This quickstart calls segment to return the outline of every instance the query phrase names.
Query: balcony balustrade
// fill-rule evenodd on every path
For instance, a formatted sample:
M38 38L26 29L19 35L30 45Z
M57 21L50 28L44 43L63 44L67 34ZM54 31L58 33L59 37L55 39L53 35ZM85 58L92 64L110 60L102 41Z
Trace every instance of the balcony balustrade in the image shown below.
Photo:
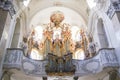
M72 59L72 64L75 65L75 73L72 75L77 76L83 76L91 74L95 74L101 72L104 68L111 67L119 67L119 64L117 58L115 54L115 52L114 48L102 48L104 49L100 49L95 56L89 59L84 60ZM41 76L47 76L46 67L45 69L46 65L50 62L47 59L43 60L35 60L28 58L23 55L24 53L22 49L14 48L12 49L7 49L7 51L4 62L4 68L11 69L16 68L23 71L28 75Z

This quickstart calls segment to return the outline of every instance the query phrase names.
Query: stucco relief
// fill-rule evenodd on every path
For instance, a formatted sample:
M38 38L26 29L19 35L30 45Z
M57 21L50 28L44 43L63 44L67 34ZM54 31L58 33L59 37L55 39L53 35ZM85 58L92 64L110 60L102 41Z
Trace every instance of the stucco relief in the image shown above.
M16 13L15 12L14 6L12 2L14 1L10 0L0 0L0 8L4 8L2 9L7 10L9 11L11 16L12 16Z
M82 61L78 60L74 60L74 62L73 62L76 67L76 70L75 75L78 76L87 75L92 73L93 74L97 73L101 71L103 71L101 70L105 67L115 67L119 66L117 58L114 51L114 48L109 49L105 48L107 49L101 49L95 57L87 60Z
M37 61L26 58L22 61L22 69L26 74L40 76L45 76L46 74L45 70L45 66L47 62L48 61Z
M104 67L111 66L118 66L118 62L117 58L113 49L109 50L104 50L104 49L100 51L101 56L100 54L101 59L100 57L101 61L101 62Z
M76 60L74 61L75 65L76 66L77 66L75 74L75 76L81 76L91 74L97 73L101 71L102 69L101 70L101 65L99 59L91 59L89 60L82 61Z
M111 1L111 3L107 11L108 12L106 12L110 19L112 19L113 15L114 17L115 12L120 10L120 1L113 1L115 0Z
M13 67L20 68L22 63L21 64L23 55L23 50L21 49L7 49L7 51L4 62L4 67L8 67L7 68L11 67L12 68Z
M102 68L109 67L117 67L119 66L118 61L115 54L114 49L115 48L105 48L100 50L99 50L98 54L94 57L86 60L79 60L73 59L72 62L75 66L76 70L75 68L75 74L73 75L78 76L82 76L92 74L98 73L102 71L104 69ZM48 60L33 60L28 58L24 56L23 57L23 53L22 50L18 49L8 49L7 52L6 57L4 63L4 68L18 68L24 72L26 72L24 73L28 75L39 76L47 76L46 72L45 71L45 67L48 62L46 61Z
M106 12L110 19L112 18L115 12L115 10L113 6L114 5L110 5L107 11L108 12Z

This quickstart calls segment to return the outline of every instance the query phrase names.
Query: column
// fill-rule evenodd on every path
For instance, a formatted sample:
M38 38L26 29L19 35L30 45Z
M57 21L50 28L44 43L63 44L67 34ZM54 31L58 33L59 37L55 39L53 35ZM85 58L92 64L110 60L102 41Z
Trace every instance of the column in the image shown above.
M3 60L3 56L5 49L5 47L7 39L8 34L7 33L9 29L10 17L8 17L9 15L8 16L8 11L6 11L0 8L0 79L2 75L2 60L3 62L2 58Z
M8 12L9 11L6 11L0 8L0 41L1 39L4 28L7 16Z
M8 48L7 44L7 41L10 36L9 33L10 25L12 17L15 13L14 7L12 3L12 0L0 0L0 80L3 74L3 69L2 71L3 67L4 58L6 51L7 46Z

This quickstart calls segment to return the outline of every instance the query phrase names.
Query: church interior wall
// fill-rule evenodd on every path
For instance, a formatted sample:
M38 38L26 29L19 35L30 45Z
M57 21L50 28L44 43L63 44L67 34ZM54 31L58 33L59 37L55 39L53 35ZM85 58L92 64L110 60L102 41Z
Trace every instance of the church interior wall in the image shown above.
M107 15L104 13L97 11L98 18L97 17L91 20L92 21L93 20L92 26L91 24L92 28L89 28L89 32L91 30L92 32L95 32L96 31L96 33L98 33L98 31L97 31L97 20L100 18L103 20L104 27L106 32L107 37L109 42L109 49L110 47L116 47L117 46L117 41L116 41L115 33L112 22L110 20ZM97 41L99 46L100 46L99 41ZM95 38L98 38L95 36ZM88 25L89 26L89 25ZM91 29L92 29L92 30ZM93 31L94 30L94 31ZM93 34L93 33L92 33ZM94 36L94 35L93 36ZM114 39L113 39L114 38ZM97 40L97 39L96 39ZM98 39L99 40L99 39Z
M120 36L119 38L120 32L120 23L118 15L115 13L111 20L112 20L113 25L115 33L115 36L117 37L117 41L119 45L120 43Z
M89 27L89 29L90 32L91 30L94 38L94 41L96 41L95 44L97 42L98 43L97 47L100 48L99 37L98 39L97 32L97 28L96 30L97 26L96 28L98 18L102 18L105 25L105 29L107 32L107 37L109 41L109 45L110 43L109 48L115 48L116 54L119 62L120 64L119 51L120 53L120 48L119 43L120 45L120 40L116 39L120 37L116 36L116 33L120 34L119 33L119 28L118 27L119 27L119 23L118 18L116 14L113 16L112 20L110 20L110 19L106 14L105 12L96 11L97 15L96 17L95 13L93 13L94 15L93 16L95 17L90 17L91 20L88 20L92 23L88 25ZM118 31L115 31L115 29L116 27L118 28L116 30L118 30ZM90 28L90 27L94 27L92 28Z
M91 35L93 36L93 40L96 46L96 50L98 51L100 47L99 39L97 31L97 27L92 28L93 30L94 31L90 30L92 31ZM97 25L98 21L96 20L95 19L94 24Z
M88 25L89 33L91 33L92 34L97 48L95 49L99 50L100 46L99 39L97 33L98 33L97 30L97 20L100 18L104 19L103 20L103 22L105 26L105 31L108 31L106 32L107 36L110 46L109 44L109 48L115 48L115 50L119 63L120 63L119 53L120 51L120 47L119 46L120 40L118 40L116 39L120 37L117 36L116 38L116 32L114 28L116 27L114 26L118 27L119 26L119 22L116 15L115 16L114 18L113 16L113 20L109 20L111 19L106 15L106 13L102 11L94 11L92 12L94 13L90 14L89 22L90 22ZM117 30L119 30L118 28Z
M11 22L9 26L10 27L9 31L9 35L7 41L7 46L9 49L11 45L14 32L16 22L16 18L15 20L16 17L13 17L11 20Z
M1 26L0 24L0 41L2 36L2 35L5 23L6 18L8 13L2 9L0 9L0 18L1 16L0 22ZM5 15L2 15L3 14Z
M46 8L49 8L49 7L54 7L55 5L58 6L58 7L61 6L61 7L66 7L66 8L69 8L79 13L83 18L84 19L87 25L88 20L87 19L88 18L88 14L83 9L85 8L87 10L87 8L88 6L86 6L86 1L84 1L82 3L85 4L85 6L79 7L79 4L80 2L78 1L78 2L70 2L69 5L67 4L68 1L62 1L60 2L59 1L57 2L56 3L54 1L48 1L47 3L50 3L46 5L46 1L44 0L44 1L40 1L40 2L38 1L39 5L38 4L34 5L34 7L32 7L32 4L29 4L29 6L30 8L27 8L28 12L27 11L28 15L30 16L27 18L30 20L34 17L35 14L39 11L40 11ZM74 6L71 6L71 5L74 5ZM86 15L84 15L85 13ZM35 4L33 3L33 4ZM83 8L83 7L85 7ZM71 0L72 1L72 0ZM75 5L74 4L75 4Z
M12 47L12 45L14 45L13 47L15 48L14 46L15 46L19 48L21 47L22 41L24 36L26 36L28 31L27 31L27 27L26 27L26 17L25 15L24 12L20 12L14 16L12 20L13 20L13 22L11 22L11 27L12 29L10 30L11 33L10 33L10 39L12 39L9 41L9 46L11 46ZM14 35L16 35L16 38L14 38ZM16 33L14 34L14 33ZM17 42L17 43L16 42ZM16 43L16 44L15 44Z
M103 23L105 24L105 30L108 32L106 33L109 38L108 39L110 44L109 47L116 47L117 45L116 41L117 42L116 40L114 28L112 22L109 18L106 13L104 13L100 15L103 19Z
M102 19L100 18L99 17L97 24L97 36L99 37L98 41L99 39L100 48L108 48L109 46L108 37L107 36L107 32L105 28L105 25Z
M116 54L119 61L120 64L120 59L119 55L120 51L120 23L118 18L120 18L116 16L119 16L115 13L111 20L113 24L114 29L116 38L117 38L117 43L118 45L116 47ZM119 71L120 73L120 68Z
M18 47L18 43L20 34L20 19L18 18L17 17L16 22L15 29L13 35L12 41L11 48L17 48Z
M10 27L9 26L11 21L11 17L9 13L8 12L7 10L4 15L2 16L4 16L3 19L3 21L5 22L1 23L3 26L3 30L0 42L0 64L2 64L4 59L3 55L4 57L5 55L6 49L8 46L7 41L9 37L9 31ZM4 65L0 65L0 72L2 72L2 66ZM3 73L0 73L0 78L2 74ZM1 20L2 20L2 19L1 18ZM3 23L4 23L5 24L3 24Z
M4 26L4 27L1 39L0 44L0 51L2 55L7 46L7 42L6 44L8 37L9 39L9 31L10 27L9 26L11 21L11 17L8 13L7 13L6 17L7 15L6 20Z
M39 7L41 8L38 10L39 9L34 10L36 11L32 10L33 11L30 16L31 9L27 8L26 11L27 12L22 13L22 12L18 14L12 18L11 17L8 13L5 14L5 18L7 14L7 20L8 21L3 20L6 19L6 18L2 19L2 20L7 23L4 23L3 26L5 28L0 29L1 30L0 35L1 35L0 38L1 38L0 43L0 61L1 61L2 53L5 53L5 49L10 47L12 45L12 41L16 48L19 47L17 48L21 47L21 43L23 39L24 35L25 37L29 34L26 33L29 33L29 29L30 19L34 18L33 17L33 15L35 15L37 11L42 10L43 8L44 7ZM95 14L92 15L92 17L90 17L89 22L92 24L88 24L89 33L92 35L95 45L96 43L96 48L98 51L101 47L102 48L99 40L98 29L99 26L96 24L100 21L98 20L101 19L103 20L103 23L106 35L108 42L108 48L114 48L116 49L116 53L120 64L119 51L120 53L120 38L117 36L120 35L120 26L119 28L120 24L119 18L118 16L120 15L119 13L114 15L112 19L110 20L108 16L107 17L106 13L100 10L101 11L95 11ZM100 80L109 80L109 75L107 75L102 79ZM17 36L14 40L14 32L17 32L15 33L20 35L18 36ZM18 17L16 16L21 16L19 17L20 21L19 19L19 24L16 26L18 19L17 21ZM83 15L83 17L84 19L87 24L87 20L84 17ZM45 9L45 6L47 9L48 5L44 6ZM13 80L19 80L17 79L10 79ZM40 3L43 4L40 6L44 5L45 4L43 1L44 4ZM18 28L18 30L14 29L17 28ZM48 6L52 6L54 5L50 5ZM81 15L85 13L83 11L83 13ZM34 6L37 7L39 6ZM1 22L0 24L2 24ZM38 79L40 80L40 78ZM4 18L4 15L3 16ZM1 66L3 65L0 65ZM0 63L1 64L1 62Z
M18 47L21 48L21 45L23 41L23 37L26 37L28 32L26 25L26 21L25 17L27 16L24 16L24 13L21 13L20 17L20 21L21 25L20 26L20 32L18 44Z

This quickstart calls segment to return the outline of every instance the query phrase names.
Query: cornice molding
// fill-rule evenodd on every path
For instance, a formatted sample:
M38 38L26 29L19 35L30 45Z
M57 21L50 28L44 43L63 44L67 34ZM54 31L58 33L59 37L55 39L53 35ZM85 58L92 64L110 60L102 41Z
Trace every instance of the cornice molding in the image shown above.
M0 8L2 8L4 10L10 11L9 12L11 16L12 17L16 12L14 8L14 6L12 2L14 1L11 0L2 0L4 1L0 1Z

